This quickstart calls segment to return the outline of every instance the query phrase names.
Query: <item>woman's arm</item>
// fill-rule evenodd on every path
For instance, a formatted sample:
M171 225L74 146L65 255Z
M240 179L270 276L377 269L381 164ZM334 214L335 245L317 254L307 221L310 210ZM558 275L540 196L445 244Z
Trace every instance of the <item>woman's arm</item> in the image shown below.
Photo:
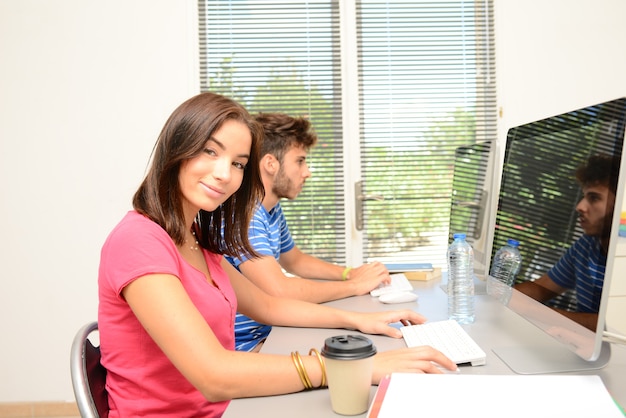
M178 278L170 275L149 275L137 279L124 288L122 294L144 328L179 371L209 400L214 402L234 398L280 394L301 391L303 387L290 356L281 356L225 350L189 298ZM315 386L321 384L321 369L315 357L302 356L307 370Z
M195 307L178 279L172 275L156 274L138 278L124 288L122 294L144 328L178 370L209 400L214 402L236 398L282 394L301 391L304 387L290 356L231 351L223 348L211 329ZM422 317L410 311L388 312L377 314L362 314L337 310L319 305L292 300L276 298L266 295L233 269L233 285L238 294L243 291L248 292L241 295L244 306L254 305L258 307L246 309L249 313L258 313L265 309L270 312L277 310L278 314L259 315L264 318L279 318L286 313L294 315L280 320L282 325L313 326L360 329L364 332L377 333L399 337L400 331L386 324L400 320L423 321ZM457 367L440 353L428 348L406 349L377 354L371 383L377 384L384 375L396 371L440 372L432 361L452 370ZM321 385L322 371L316 356L302 355L302 361L314 387Z
M388 325L395 322L401 322L405 324L414 324L423 323L426 319L421 315L411 310L391 311L384 311L372 313L364 313L347 311L313 303L293 299L274 297L264 292L248 280L226 261L222 260L222 265L229 276L236 293L238 302L238 311L258 322L272 325L301 327L324 328L338 328L358 330L365 333L385 335L396 338L402 338L401 330Z
M265 294L226 262L225 269L231 278L239 301L239 311L260 322L275 325L306 327L337 328L356 329L367 334L381 334L396 338L403 338L400 330L388 325L395 322L401 322L406 325L422 323L427 319L412 310L388 311L369 313L350 312L321 305L300 301L273 297ZM379 352L375 357L372 383L377 385L386 374L397 372L441 373L440 367L450 370L457 370L456 364L438 351L430 347L415 347Z

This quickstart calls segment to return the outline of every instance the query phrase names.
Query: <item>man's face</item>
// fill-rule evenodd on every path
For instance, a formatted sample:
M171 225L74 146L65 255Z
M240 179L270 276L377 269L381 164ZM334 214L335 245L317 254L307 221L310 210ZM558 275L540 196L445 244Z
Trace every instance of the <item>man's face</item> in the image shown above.
M311 176L306 160L307 152L303 148L293 146L285 154L283 160L275 177L273 183L272 192L279 198L295 199L302 189L307 178Z
M612 220L615 201L615 194L611 192L606 185L590 185L582 187L583 197L576 207L579 216L579 220L582 228L587 235L602 237L608 237Z

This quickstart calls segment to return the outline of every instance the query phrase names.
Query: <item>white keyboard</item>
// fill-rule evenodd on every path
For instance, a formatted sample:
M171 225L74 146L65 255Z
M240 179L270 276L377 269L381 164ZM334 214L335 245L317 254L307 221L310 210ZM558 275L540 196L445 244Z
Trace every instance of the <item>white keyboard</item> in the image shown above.
M428 345L440 351L457 364L464 364L468 363L474 366L484 365L486 362L486 354L460 325L454 320L443 320L401 327L402 334L408 347Z
M379 287L370 291L370 296L377 297L383 294L398 292L411 291L413 290L413 286L403 273L390 274L391 280L389 284Z

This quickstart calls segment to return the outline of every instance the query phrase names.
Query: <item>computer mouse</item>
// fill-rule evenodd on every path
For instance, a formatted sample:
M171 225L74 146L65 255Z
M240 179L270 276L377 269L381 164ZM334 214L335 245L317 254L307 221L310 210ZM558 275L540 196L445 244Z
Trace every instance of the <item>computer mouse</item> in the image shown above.
M378 298L380 302L389 304L402 303L412 302L417 300L418 296L416 293L408 291L404 291L400 292L393 292L382 295Z

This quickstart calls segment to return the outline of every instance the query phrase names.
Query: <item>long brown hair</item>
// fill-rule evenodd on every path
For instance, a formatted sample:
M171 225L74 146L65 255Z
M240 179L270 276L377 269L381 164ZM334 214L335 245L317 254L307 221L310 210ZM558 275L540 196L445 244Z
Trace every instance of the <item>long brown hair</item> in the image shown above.
M231 99L214 93L201 93L182 103L171 115L163 127L153 150L151 165L146 177L133 197L133 208L148 217L162 227L179 246L185 242L186 228L179 179L180 168L183 162L196 156L202 152L208 139L219 129L226 120L235 120L243 123L249 128L252 138L249 162L245 168L242 183L238 190L213 212L200 210L196 218L196 235L201 246L216 254L257 256L248 239L248 228L256 205L262 200L264 192L259 170L259 150L262 133L259 124L255 122L244 107Z

